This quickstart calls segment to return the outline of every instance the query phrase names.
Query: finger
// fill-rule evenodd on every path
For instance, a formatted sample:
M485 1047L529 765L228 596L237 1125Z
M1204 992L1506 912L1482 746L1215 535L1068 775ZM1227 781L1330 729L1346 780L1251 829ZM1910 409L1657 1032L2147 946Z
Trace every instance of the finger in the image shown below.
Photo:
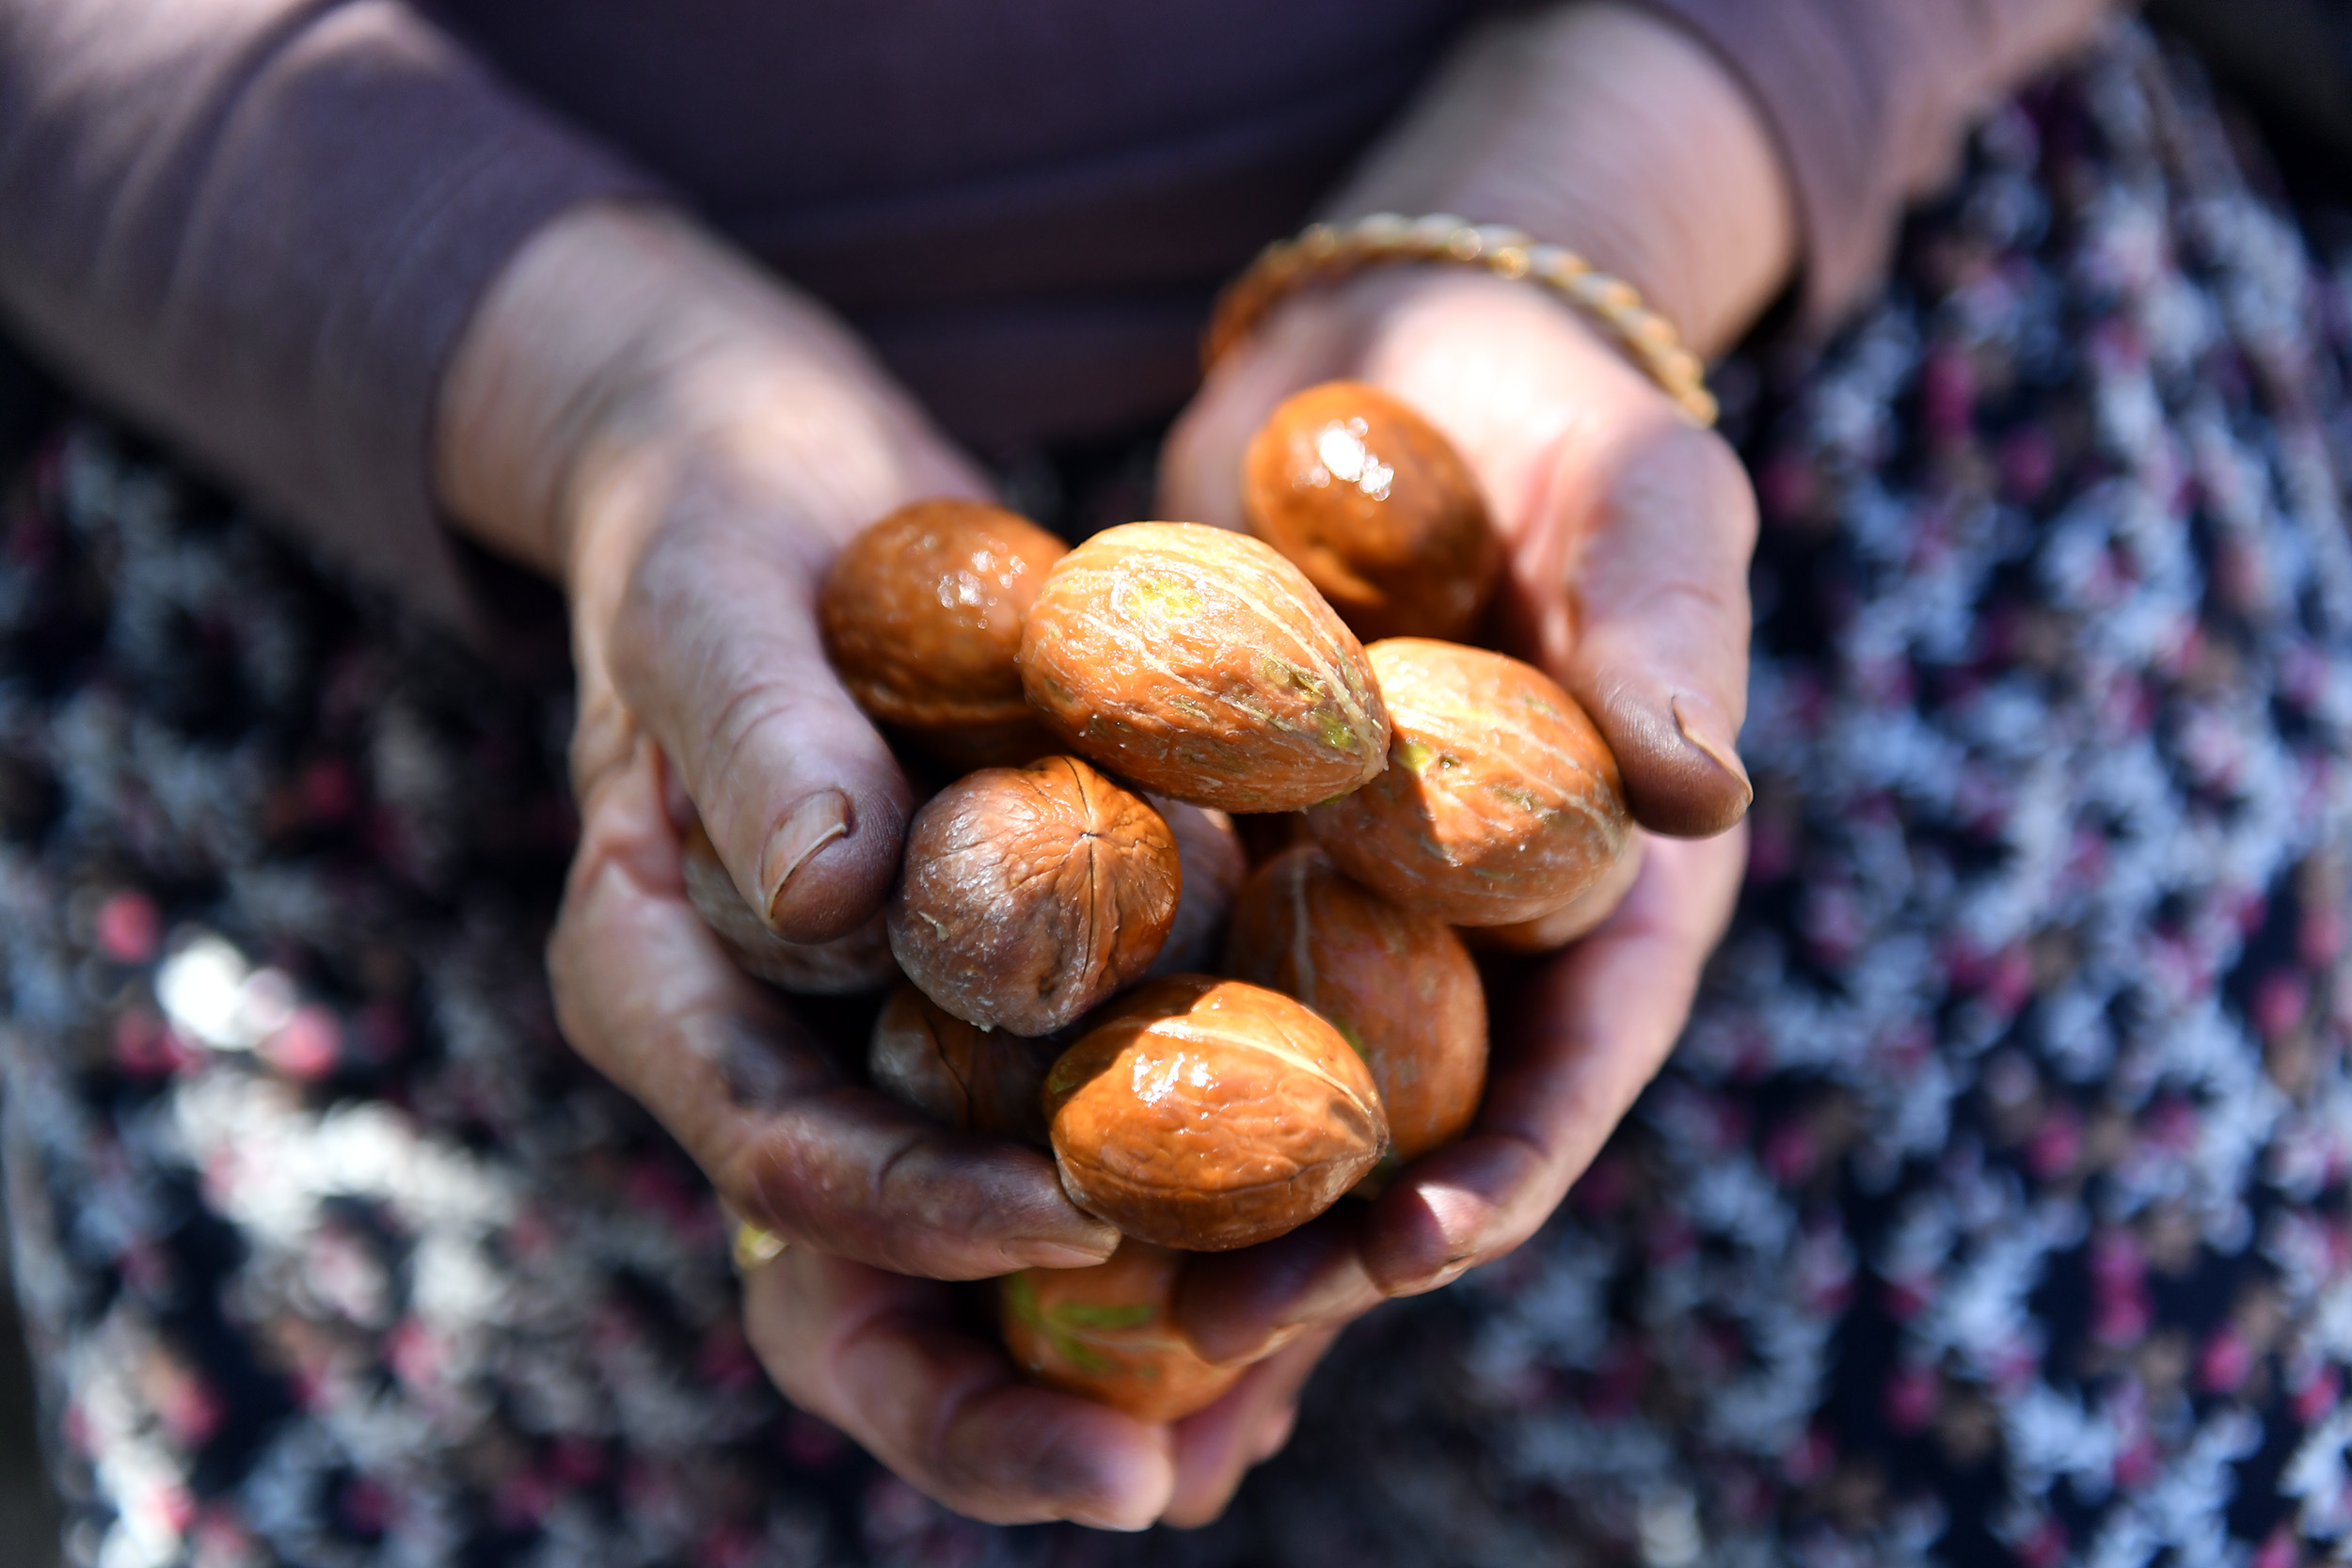
M1386 1297L1363 1266L1359 1227L1368 1216L1362 1205L1345 1202L1305 1226L1265 1243L1233 1253L1201 1255L1190 1260L1180 1288L1174 1314L1181 1331L1201 1357L1221 1365L1252 1362L1318 1328L1343 1323L1371 1309Z
M747 1337L773 1382L792 1402L839 1427L909 1483L958 1513L996 1525L1067 1519L1104 1529L1144 1529L1165 1509L1174 1482L1169 1433L1097 1403L1023 1383L999 1349L961 1325L948 1290L796 1246L744 1279Z
M1284 1447L1295 1424L1297 1402L1305 1384L1340 1332L1336 1324L1308 1334L1255 1366L1215 1404L1178 1424L1175 1430L1175 1477L1172 1497L1161 1518L1164 1524L1185 1528L1201 1527L1220 1517L1248 1471Z
M1019 1145L954 1133L855 1083L765 990L739 974L685 899L678 843L661 801L652 746L642 741L631 763L605 774L583 803L583 834L548 957L561 1026L577 1050L660 1119L745 1219L799 1242L909 1274L952 1278L989 1276L1026 1266L1072 1266L1102 1260L1117 1243L1116 1231L1070 1204L1048 1157Z
M1683 1026L1703 964L1727 920L1744 862L1744 832L1700 842L1657 842L1635 887L1608 921L1534 976L1500 1036L1511 1044L1496 1060L1480 1117L1465 1140L1416 1161L1369 1209L1352 1216L1338 1212L1263 1246L1195 1259L1178 1302L1178 1322L1201 1354L1216 1361L1245 1360L1302 1331L1359 1314L1380 1299L1433 1290L1514 1248L1542 1225L1661 1066Z
M1655 832L1692 838L1720 832L1743 816L1753 793L1735 746L1745 710L1750 615L1746 576L1757 529L1756 504L1745 474L1727 443L1676 418L1658 397L1645 393L1635 415L1570 431L1554 449L1534 525L1515 553L1511 594L1520 624L1531 624L1538 657L1590 710L1616 757L1636 818Z
M679 481L660 528L633 564L618 604L611 640L612 674L621 696L675 763L738 890L781 937L809 942L841 936L873 914L894 880L913 795L887 747L830 669L818 628L818 594L839 542L816 527L782 517L755 487L703 476Z
M1581 943L1538 972L1515 1011L1512 1050L1489 1085L1486 1107L1470 1137L1421 1162L1376 1204L1360 1235L1364 1267L1384 1294L1410 1294L1435 1288L1519 1244L1547 1219L1661 1066L1683 1029L1706 961L1728 922L1745 863L1745 832L1738 832L1702 842L1656 841L1644 875L1618 912Z

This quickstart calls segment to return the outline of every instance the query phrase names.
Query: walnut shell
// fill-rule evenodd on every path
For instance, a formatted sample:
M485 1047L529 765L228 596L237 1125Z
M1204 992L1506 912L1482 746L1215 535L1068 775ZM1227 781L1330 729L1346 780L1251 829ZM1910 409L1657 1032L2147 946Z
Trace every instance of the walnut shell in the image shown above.
M1251 440L1243 458L1243 507L1251 531L1295 562L1358 635L1366 641L1401 635L1462 640L1474 629L1502 570L1504 550L1473 475L1445 437L1407 405L1365 382L1336 381L1307 388L1281 404Z
M1056 755L1019 768L985 768L949 785L923 807L910 827L900 879L886 911L890 947L907 976L946 1012L969 1023L1034 1037L1051 1033L1138 977L1158 954L1175 916L1181 879L1179 854L1168 826L1151 807L1078 758Z
M1471 956L1451 927L1433 917L1411 913L1347 879L1320 847L1301 844L1263 866L1250 879L1234 909L1226 957L1229 974L1293 996L1330 1022L1369 1065L1391 1126L1390 1159L1401 1165L1460 1136L1477 1111L1486 1078L1489 1026L1483 986Z
M1024 689L1044 725L1073 749L1152 791L1235 813L1293 810L1355 789L1385 767L1390 724L1359 643L1296 568L1258 539L1200 525L1157 522L1124 525L1096 535L1056 563L1030 610L1020 657Z
M1129 1237L1104 1263L1073 1269L1031 1269L1003 1277L999 1287L1003 1340L1013 1360L1036 1381L1091 1399L1152 1423L1178 1420L1213 1403L1239 1379L1243 1366L1216 1366L1202 1360L1172 1324L1172 1305L1184 1262L1183 1255Z
M1263 988L1192 974L1153 981L1112 1005L1087 1036L1056 1062L1045 1083L1044 1106L1064 1189L1078 1207L1143 1240L1194 1251L1243 1247L1285 1233L1323 1212L1374 1165L1387 1144L1388 1125L1369 1069L1333 1027L1299 1003Z
M1478 948L1524 955L1538 955L1556 951L1590 932L1608 917L1626 895L1638 876L1643 859L1643 839L1637 832L1629 839L1626 850L1598 882L1559 910L1534 919L1506 926L1463 928L1467 940Z
M1462 926L1494 926L1530 920L1560 909L1602 881L1625 848L1631 824L1616 765L1599 733L1575 701L1539 670L1499 654L1427 640L1394 638L1368 650L1394 721L1390 768L1366 788L1307 813L1308 830L1347 874L1403 906Z
M1225 928L1233 900L1248 872L1243 843L1227 814L1159 797L1146 797L1172 832L1182 865L1182 885L1177 911L1164 946L1146 973L1146 978L1209 970L1221 951Z
M1041 1100L1042 1083L1057 1052L1057 1044L999 1030L985 1032L947 1013L910 984L901 984L882 1006L869 1038L867 1073L877 1088L951 1128L1044 1147L1047 1141Z
M828 658L864 711L951 764L964 767L1025 762L1053 748L1027 710L1016 660L1025 614L1051 564L1068 550L1062 540L1003 508L965 499L938 498L903 506L860 531L836 557L820 598L820 622Z
M690 901L739 965L753 975L787 990L807 995L848 995L881 990L898 977L898 966L889 950L886 931L881 915L841 938L816 943L792 942L775 935L741 896L699 820L684 836L683 874Z

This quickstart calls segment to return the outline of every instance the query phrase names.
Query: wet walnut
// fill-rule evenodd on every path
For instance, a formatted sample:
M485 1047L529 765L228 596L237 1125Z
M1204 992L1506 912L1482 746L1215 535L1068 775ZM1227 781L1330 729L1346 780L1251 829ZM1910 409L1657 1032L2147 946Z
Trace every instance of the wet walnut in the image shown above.
M1165 944L1146 974L1150 977L1209 970L1216 961L1232 902L1248 872L1244 847L1231 818L1222 812L1193 806L1162 797L1148 798L1168 826L1177 845L1182 871L1182 885L1178 909Z
M1308 812L1308 830L1348 875L1403 906L1462 926L1505 926L1552 913L1605 880L1624 849L1632 828L1616 765L1598 731L1573 699L1540 671L1499 654L1426 640L1394 638L1368 650L1394 724L1389 769L1363 789Z
M1637 879L1643 859L1643 839L1637 832L1629 840L1624 852L1599 881L1563 908L1528 921L1504 926L1463 928L1471 944L1482 949L1526 955L1554 952L1592 931L1611 915Z
M1025 616L1049 568L1068 548L1058 538L1008 510L972 500L939 499L904 506L860 531L837 556L821 595L820 619L827 657L861 709L957 767L1022 763L1054 748L1027 709L1016 663Z
M1470 956L1452 928L1433 917L1408 912L1345 878L1320 847L1302 844L1266 863L1252 876L1235 908L1227 947L1227 974L1292 996L1329 1022L1365 1060L1376 1083L1391 1128L1391 1160L1401 1165L1460 1136L1477 1111L1486 1077L1488 1021L1483 985Z
M741 896L699 821L687 832L682 870L690 901L739 965L749 974L787 990L809 995L842 995L879 990L898 976L881 915L842 938L817 943L791 942L773 934Z
M1388 1125L1369 1069L1333 1026L1295 1000L1257 986L1194 975L1157 980L1117 1001L1049 1072L1043 1095L1053 1147L1065 1190L1075 1204L1136 1238L1190 1250L1237 1249L1282 1234L1324 1211L1376 1164L1388 1140Z
M1141 975L1162 947L1176 913L1181 876L1178 850L1168 826L1150 806L1079 759L1057 754L1018 768L984 768L948 786L923 807L910 827L900 879L886 911L890 947L905 974L946 1012L975 1025L1035 1037L1051 1033Z
M1475 627L1503 565L1503 548L1473 475L1445 437L1408 406L1369 384L1341 380L1311 388L1281 404L1251 440L1243 459L1243 507L1251 531L1295 562L1355 632L1367 641L1399 635L1462 640Z
M998 1284L1002 1332L1010 1358L1036 1381L1105 1404L1150 1422L1176 1421L1214 1402L1241 1377L1243 1366L1216 1366L1201 1359L1173 1326L1171 1308L1184 1260L1182 1254L1130 1238L1103 1264L1073 1269L1030 1269L1007 1276Z
M1137 523L1107 530L1073 550L1052 569L1028 615L1020 658L1024 689L1045 726L1076 751L1146 788L1189 802L1234 812L1289 811L1354 789L1385 767L1390 725L1359 642L1294 565L1258 539L1189 523Z
M946 1012L910 984L901 984L878 1015L869 1041L867 1073L878 1089L948 1126L961 1131L1043 1146L1047 1141L1041 1101L1042 1082L1058 1050L1052 1041L1028 1038L1005 1030L984 1031Z

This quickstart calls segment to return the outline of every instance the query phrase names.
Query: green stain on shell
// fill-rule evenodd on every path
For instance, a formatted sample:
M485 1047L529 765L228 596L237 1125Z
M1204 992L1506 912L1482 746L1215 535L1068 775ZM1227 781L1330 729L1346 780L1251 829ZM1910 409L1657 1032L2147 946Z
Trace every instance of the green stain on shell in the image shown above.
M1157 1315L1156 1308L1149 1304L1102 1305L1073 1302L1062 1305L1051 1314L1056 1323L1076 1330L1115 1331L1143 1327L1153 1322Z
M1147 572L1138 574L1130 583L1129 594L1146 609L1168 616L1189 617L1200 613L1204 602L1199 592L1184 578L1172 573Z

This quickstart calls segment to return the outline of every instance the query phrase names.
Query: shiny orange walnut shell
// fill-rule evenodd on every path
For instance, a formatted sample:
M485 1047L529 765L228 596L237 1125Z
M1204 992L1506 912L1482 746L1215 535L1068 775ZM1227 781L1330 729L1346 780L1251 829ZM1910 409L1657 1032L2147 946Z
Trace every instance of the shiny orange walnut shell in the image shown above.
M868 1076L882 1092L957 1130L1043 1146L1047 1138L1041 1101L1042 1083L1057 1052L1056 1045L1003 1030L984 1031L945 1011L910 984L901 984L883 1006L869 1038Z
M1005 509L967 499L936 499L903 506L860 531L836 557L820 598L820 623L828 658L855 701L868 714L956 765L1024 762L1052 748L1027 710L1016 660L1025 614L1050 567L1068 548L1054 535Z
M1195 975L1156 980L1114 1003L1048 1073L1043 1100L1063 1188L1076 1205L1133 1237L1187 1250L1223 1250L1246 1246L1288 1232L1324 1211L1377 1163L1388 1140L1388 1124L1369 1069L1329 1023L1292 998L1256 986Z
M1470 943L1480 949L1525 955L1552 953L1591 932L1613 913L1638 878L1643 859L1643 838L1636 832L1609 872L1596 884L1563 908L1528 921L1504 926L1462 928Z
M1632 826L1616 765L1601 736L1576 701L1540 671L1500 654L1428 640L1394 638L1367 650L1393 718L1390 768L1364 789L1308 812L1307 829L1347 874L1404 907L1461 926L1500 926L1534 919L1572 902L1607 878L1627 845Z
M1171 1307L1184 1262L1182 1254L1129 1238L1102 1264L1073 1269L1030 1269L1004 1277L998 1287L1004 1343L1013 1361L1037 1382L1096 1401L1152 1423L1177 1420L1215 1402L1242 1375L1243 1366L1216 1366L1201 1359L1173 1326Z
M1355 632L1366 641L1400 635L1462 640L1473 631L1500 574L1504 552L1475 479L1448 440L1409 406L1365 382L1335 381L1308 388L1280 404L1249 443L1243 460L1243 507L1251 531L1295 562Z
M1040 1037L1061 1027L1141 975L1162 947L1177 910L1181 873L1177 846L1166 823L1147 803L1076 757L1055 755L1018 768L984 768L949 785L920 809L910 827L900 879L885 912L891 949L908 978L949 1014L981 1027Z
M739 968L786 990L811 995L846 995L879 990L898 976L881 915L841 938L816 943L793 942L774 935L741 896L701 824L696 821L685 835L683 871L689 900L726 948Z
M1459 1137L1476 1114L1486 1081L1489 1023L1483 985L1470 955L1451 927L1433 917L1409 912L1346 878L1318 846L1301 844L1256 870L1235 906L1227 945L1226 973L1297 999L1331 1023L1368 1063L1391 1126L1391 1159L1400 1165Z
M1156 793L1232 812L1285 812L1355 789L1385 767L1390 724L1360 644L1294 564L1256 538L1200 525L1151 522L1116 527L1088 540L1055 565L1030 610L1020 654L1024 690L1045 726L1081 754Z
M1225 813L1191 805L1164 797L1146 797L1167 823L1177 845L1182 871L1181 899L1167 940L1145 977L1207 971L1216 966L1232 903L1248 874L1248 858L1232 821Z

